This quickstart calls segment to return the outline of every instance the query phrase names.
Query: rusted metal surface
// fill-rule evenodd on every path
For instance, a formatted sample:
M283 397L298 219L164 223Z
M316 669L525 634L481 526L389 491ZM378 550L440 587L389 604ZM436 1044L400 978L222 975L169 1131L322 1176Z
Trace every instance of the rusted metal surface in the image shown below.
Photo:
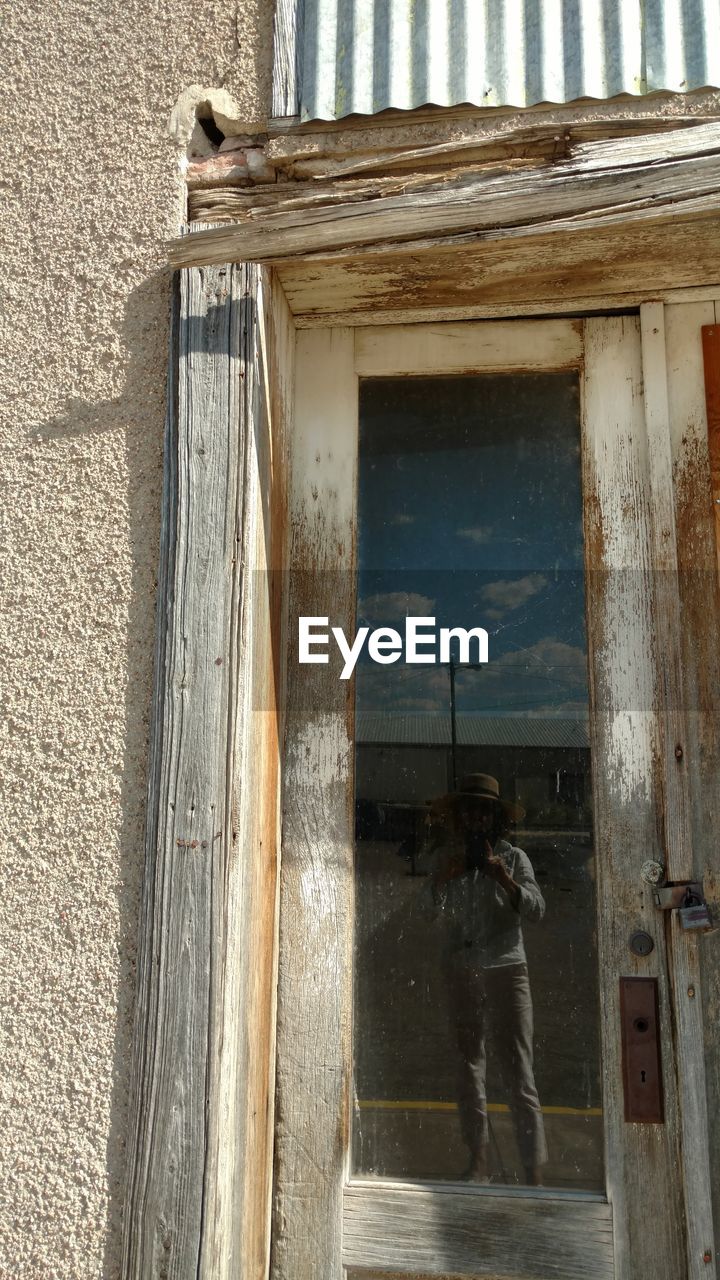
M580 98L608 99L620 94L638 95L661 90L687 90L720 83L720 17L716 4L695 0L679 5L670 0L596 0L576 6L541 0L529 5L513 0L504 3L459 3L453 0L392 0L380 6L372 0L298 0L293 8L285 0L275 52L274 113L335 120L355 113L372 114L391 108L412 109L428 103L445 106L468 102L485 107L571 101Z
M623 1057L623 1079L626 1122L645 1123L661 1123L664 1117L657 980L652 977L620 977L620 1005Z
M720 325L714 323L702 326L702 335L708 435L708 444L718 562L720 567Z

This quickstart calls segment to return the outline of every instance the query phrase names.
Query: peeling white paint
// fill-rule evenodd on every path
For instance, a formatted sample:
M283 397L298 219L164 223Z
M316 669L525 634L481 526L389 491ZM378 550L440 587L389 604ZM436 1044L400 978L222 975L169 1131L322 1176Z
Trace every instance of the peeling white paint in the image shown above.
M351 747L344 715L336 712L325 712L315 716L298 729L288 749L287 765L299 787L317 788L328 787L346 782L350 761Z
M610 721L606 757L602 765L612 779L618 805L630 805L649 802L651 796L652 738L654 718L648 713L637 709L617 712Z

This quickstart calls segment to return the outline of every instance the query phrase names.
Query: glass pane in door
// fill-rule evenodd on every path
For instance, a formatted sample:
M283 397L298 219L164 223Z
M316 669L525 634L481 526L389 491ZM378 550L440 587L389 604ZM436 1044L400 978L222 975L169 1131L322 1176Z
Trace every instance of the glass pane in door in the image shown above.
M358 626L370 629L356 671L356 914L354 1044L356 1098L352 1166L357 1175L600 1190L603 1186L597 965L583 565L579 390L576 373L501 375L367 379L361 383L358 501Z

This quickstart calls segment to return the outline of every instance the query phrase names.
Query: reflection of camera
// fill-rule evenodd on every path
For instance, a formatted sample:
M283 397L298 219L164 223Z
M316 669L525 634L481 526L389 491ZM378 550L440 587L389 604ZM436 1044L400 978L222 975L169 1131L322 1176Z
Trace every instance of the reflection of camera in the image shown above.
M468 833L465 840L466 854L466 865L468 872L483 871L487 860L487 842L494 843L492 832L481 832Z

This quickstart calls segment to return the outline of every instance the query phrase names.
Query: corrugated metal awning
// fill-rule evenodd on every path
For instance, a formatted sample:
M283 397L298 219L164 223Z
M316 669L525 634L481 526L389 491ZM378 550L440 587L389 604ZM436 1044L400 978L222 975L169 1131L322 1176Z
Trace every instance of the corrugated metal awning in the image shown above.
M705 86L720 86L720 0L299 0L298 33L299 113L302 119L337 119L355 113L375 114L389 108L412 109L426 104L524 107L542 103L566 103L582 98L609 99L621 94L639 95L656 91L685 92Z
M585 721L566 717L548 718L459 715L456 720L457 743L461 746L526 747L584 749L589 746L588 729ZM356 741L362 745L451 746L450 714L392 715L366 713L358 715L356 726Z

